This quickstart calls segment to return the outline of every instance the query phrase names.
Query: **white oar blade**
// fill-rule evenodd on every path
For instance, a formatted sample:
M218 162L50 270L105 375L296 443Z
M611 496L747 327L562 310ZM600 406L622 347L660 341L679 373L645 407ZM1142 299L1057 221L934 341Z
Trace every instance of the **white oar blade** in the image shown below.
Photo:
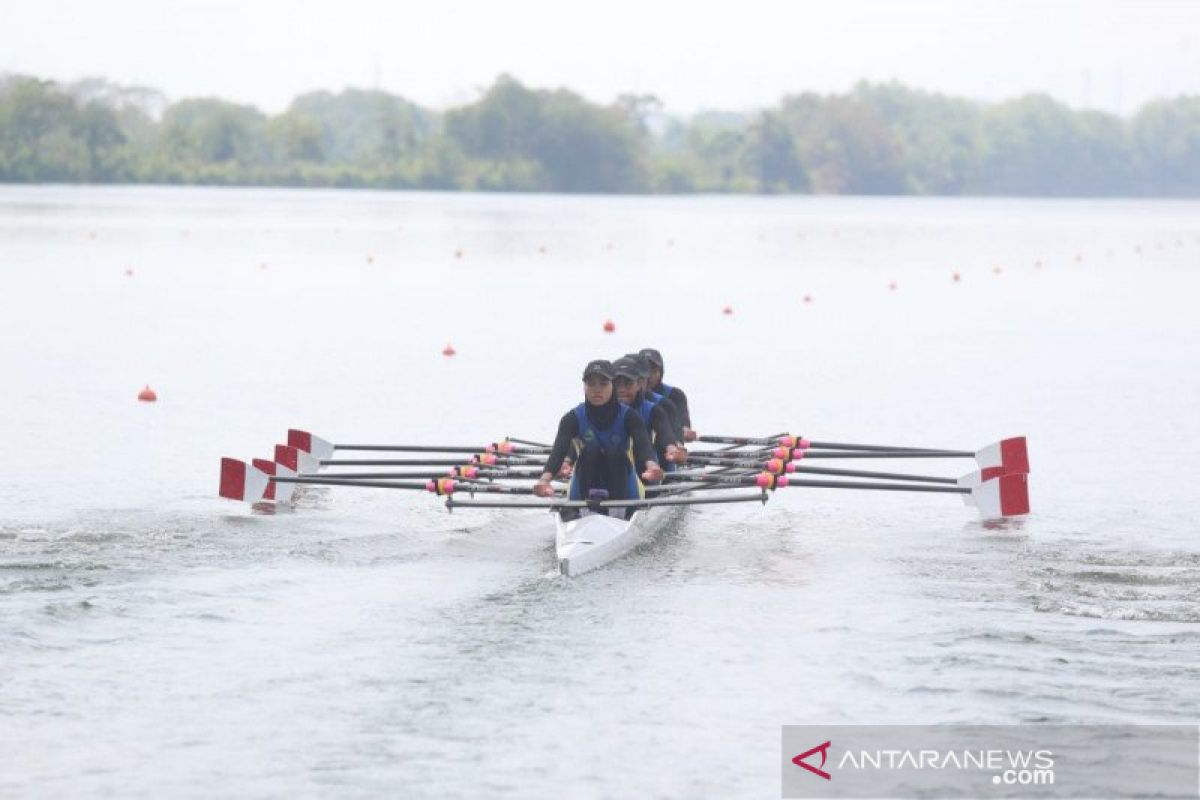
M1004 474L1026 474L1030 471L1028 458L1026 438L1022 436L1006 439L988 446L978 451L975 456L977 463L981 469L1000 468Z
M262 501L269 484L268 475L261 470L242 461L226 457L222 458L219 491L220 496L229 499L253 503Z
M321 467L320 460L308 453L288 445L275 445L274 460L295 472L311 473L319 471Z
M970 496L973 502L985 519L996 519L1027 514L1030 510L1028 490L1027 474L1009 474L985 480L972 489Z
M332 443L308 432L295 429L288 429L288 445L296 448L311 455L318 460L325 460L332 457L335 447Z
M298 485L291 483L278 483L270 480L263 499L284 503L290 502ZM254 467L271 476L295 477L297 473L283 465L266 459L253 459L252 463Z

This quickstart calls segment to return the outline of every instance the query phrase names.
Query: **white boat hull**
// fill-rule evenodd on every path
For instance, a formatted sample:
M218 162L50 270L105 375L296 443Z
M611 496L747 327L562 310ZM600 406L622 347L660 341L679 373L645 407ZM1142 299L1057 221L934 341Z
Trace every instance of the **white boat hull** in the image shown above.
M556 513L556 552L560 572L566 576L577 576L605 565L648 542L674 517L681 507L674 506L640 508L629 520L600 514L585 514L576 519L566 522Z

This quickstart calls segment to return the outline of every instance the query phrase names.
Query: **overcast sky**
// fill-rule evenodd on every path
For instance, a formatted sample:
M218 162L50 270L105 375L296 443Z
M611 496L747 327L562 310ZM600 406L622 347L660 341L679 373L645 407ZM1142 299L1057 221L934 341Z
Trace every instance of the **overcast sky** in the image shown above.
M807 90L844 91L860 78L898 81L989 101L1041 90L1072 104L1130 113L1149 98L1200 92L1200 0L792 0L425 0L415 3L350 0L77 0L0 0L0 70L65 80L93 76L163 89L171 99L210 94L279 112L297 94L317 88L378 87L436 108L470 101L502 71L534 86L567 86L601 102L627 91L656 93L677 114L708 108L743 110L772 104L785 94Z

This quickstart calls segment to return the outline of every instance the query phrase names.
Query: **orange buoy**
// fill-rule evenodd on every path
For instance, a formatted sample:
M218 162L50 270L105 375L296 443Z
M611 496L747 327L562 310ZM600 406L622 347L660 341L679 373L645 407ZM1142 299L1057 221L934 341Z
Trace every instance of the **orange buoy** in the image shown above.
M452 344L448 343L442 350L442 355L447 357L451 357L456 355L456 351Z
M733 307L726 305L721 312L725 315L733 315Z
M137 395L137 400L144 402L157 402L157 395L147 384Z
M604 322L603 329L605 333L611 333L615 331L615 323L610 319Z
M997 266L994 266L992 272L996 275L1000 275L1002 271L1002 269L999 265L995 265Z

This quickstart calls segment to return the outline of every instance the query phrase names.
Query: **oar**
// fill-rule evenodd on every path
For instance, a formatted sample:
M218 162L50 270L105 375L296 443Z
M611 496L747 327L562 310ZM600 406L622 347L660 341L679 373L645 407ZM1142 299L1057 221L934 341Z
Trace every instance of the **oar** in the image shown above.
M740 476L729 480L719 477L714 479L724 483L746 486L756 486L766 491L790 487L959 494L971 505L975 505L986 518L997 518L1027 514L1029 510L1027 475L1022 473L1008 474L973 482L970 476L965 476L961 485L951 486L914 484L887 482L831 481L791 478L786 475L776 475L764 472L756 476Z
M353 479L343 479L335 477L309 478L298 476L296 477L275 477L269 479L275 482L298 483L306 485L340 486L362 488L375 488L426 491L440 495L450 495L456 492L506 494L532 494L532 487L523 487L489 483L485 484L459 481L449 478L441 478L424 482Z
M783 434L773 437L744 437L717 435L702 435L697 437L697 441L708 443L724 444L797 447L803 449L879 450L893 451L898 450L952 452L943 448L923 448L907 446L876 445L864 444L848 444L816 441L788 434Z
M716 497L694 497L611 500L594 503L567 500L523 501L460 500L453 497L447 498L446 507L452 511L457 508L500 508L557 510L567 508L583 509L594 508L638 508L664 506L684 506L744 502L758 502L765 503L769 496L764 491L751 494Z
M353 444L335 443L317 436L309 432L295 429L288 429L288 444L321 459L329 459L335 450L348 451L452 453L473 453L485 452L508 453L540 453L549 449L542 446L523 447L512 444L508 439L486 445L436 445L414 444Z
M907 452L911 458L940 457L973 457L980 461L982 467L1006 465L1009 472L1029 472L1029 467L1026 438L1022 436L1005 439L975 451L869 444L857 444L811 440L791 435L782 435L772 440L768 437L700 436L699 441L721 444L735 443L749 445L776 444L782 448L801 451L822 450L843 451L838 457L872 457L868 455L852 456L846 451L887 454L878 457L900 458ZM807 452L806 457L823 457L816 453Z
M410 473L300 473L299 477L335 477L339 480L369 480L392 481L415 480L435 480L441 477L451 477L456 480L516 480L533 479L541 474L541 470L531 469L480 469L473 467L456 467L448 470Z
M463 459L324 459L319 462L321 466L457 466L464 465ZM544 464L544 459L528 457L511 457L500 455L483 453L477 454L476 465L496 465L500 464L530 466Z
M800 466L792 462L783 462L778 459L772 459L763 464L763 469L774 474L809 474L867 478L962 485L959 478L921 475L915 474ZM665 475L667 480L688 480L693 479L685 472L675 472ZM994 477L1001 473L996 471L995 475L986 475L983 477Z

